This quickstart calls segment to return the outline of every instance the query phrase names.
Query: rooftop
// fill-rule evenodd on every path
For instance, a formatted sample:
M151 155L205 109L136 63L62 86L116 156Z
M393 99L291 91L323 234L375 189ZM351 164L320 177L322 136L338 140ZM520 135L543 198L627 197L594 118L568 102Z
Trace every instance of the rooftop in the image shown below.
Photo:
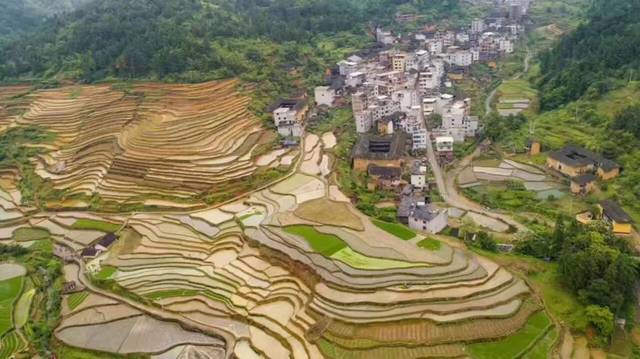
M353 158L361 158L375 160L392 160L399 159L404 153L406 138L404 134L400 132L397 132L392 135L382 136L377 136L369 134L362 134L354 148L353 153Z
M578 166L595 165L601 160L600 156L590 151L578 146L570 145L557 151L551 152L548 156L567 165L572 166Z
M585 185L592 182L596 181L597 177L595 175L591 174L583 174L585 175L576 176L572 178L571 177L571 181L579 185Z
M421 220L430 221L438 216L442 212L430 204L426 204L422 206L418 206L411 212L410 216L417 219Z
M401 168L397 167L389 167L377 166L373 165L368 167L368 174L373 177L392 178L399 178L401 175Z
M631 223L633 222L631 218L621 207L617 202L610 200L606 200L599 203L602 208L605 216L618 223Z

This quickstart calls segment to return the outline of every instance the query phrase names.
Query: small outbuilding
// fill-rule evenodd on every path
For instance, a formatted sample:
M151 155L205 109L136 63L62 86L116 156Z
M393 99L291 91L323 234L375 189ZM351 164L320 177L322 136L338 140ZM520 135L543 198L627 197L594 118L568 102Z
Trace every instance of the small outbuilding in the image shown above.
M603 219L611 225L612 230L615 234L628 235L632 233L632 224L633 222L631 218L622 208L617 202L610 200L604 200L599 205Z
M571 183L570 187L572 193L577 194L586 194L592 192L595 188L597 177L592 174L585 174L577 176L571 178Z

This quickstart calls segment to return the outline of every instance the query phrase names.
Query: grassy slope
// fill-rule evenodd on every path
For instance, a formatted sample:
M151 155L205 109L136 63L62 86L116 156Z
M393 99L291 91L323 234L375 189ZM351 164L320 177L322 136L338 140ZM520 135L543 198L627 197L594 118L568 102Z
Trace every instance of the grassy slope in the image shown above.
M611 141L612 134L607 128L618 110L635 103L640 103L640 82L635 82L626 87L615 90L598 99L571 103L558 109L542 113L535 118L535 137L541 141L544 150L554 150L562 147L570 143L581 145L598 152L606 150L607 142ZM640 150L636 145L632 150L616 159L621 165L629 170L623 173L621 177L607 183L606 191L594 193L590 196L594 202L605 198L619 197L625 208L638 224L640 221L640 206L631 190L623 183L635 173L629 169L637 166L637 159L640 154ZM503 143L510 143L523 144L529 139L529 128L523 128L519 131L509 134Z

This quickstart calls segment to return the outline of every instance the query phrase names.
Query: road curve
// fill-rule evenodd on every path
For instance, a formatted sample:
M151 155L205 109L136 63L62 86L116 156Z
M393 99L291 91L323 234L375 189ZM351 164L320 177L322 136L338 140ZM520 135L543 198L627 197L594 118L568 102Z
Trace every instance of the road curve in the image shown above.
M470 200L458 192L455 180L462 169L470 164L474 158L481 153L480 146L471 154L459 161L453 169L446 174L446 178L437 160L433 146L432 141L427 141L427 157L433 172L440 195L449 206L476 213L499 220L509 225L514 227L519 231L527 231L526 227L515 220L510 216L490 210L477 203Z

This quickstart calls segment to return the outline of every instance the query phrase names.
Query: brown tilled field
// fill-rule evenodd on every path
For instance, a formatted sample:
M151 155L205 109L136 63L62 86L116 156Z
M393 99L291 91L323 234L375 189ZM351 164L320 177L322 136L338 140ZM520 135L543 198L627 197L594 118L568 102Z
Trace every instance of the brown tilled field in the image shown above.
M50 179L56 188L68 190L68 194L90 196L97 193L105 200L125 201L134 198L142 200L150 198L190 198L199 194L224 188L233 191L229 183L252 175L257 170L253 160L255 147L271 141L274 137L261 126L260 120L247 110L250 99L248 95L239 91L237 79L197 84L138 84L130 87L105 85L70 86L53 89L30 91L22 87L0 88L0 103L7 103L0 111L0 125L36 125L54 133L56 137L52 150L36 159L36 171L41 177Z

